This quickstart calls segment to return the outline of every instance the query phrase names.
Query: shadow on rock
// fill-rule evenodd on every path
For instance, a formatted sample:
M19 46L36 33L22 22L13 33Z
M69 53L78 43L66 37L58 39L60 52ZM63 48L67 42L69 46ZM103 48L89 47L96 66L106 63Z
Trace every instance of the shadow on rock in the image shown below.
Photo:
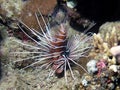
M2 57L1 50L1 43L2 39L1 32L0 33L0 80L2 76L2 72L1 63L1 55Z

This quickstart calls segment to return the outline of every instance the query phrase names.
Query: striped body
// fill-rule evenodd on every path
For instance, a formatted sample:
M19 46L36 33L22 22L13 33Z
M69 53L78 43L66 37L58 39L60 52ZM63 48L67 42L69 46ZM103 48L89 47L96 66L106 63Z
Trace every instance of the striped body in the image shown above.
M68 30L66 30L64 25L62 23L60 26L59 31L58 29L57 33L52 34L51 31L51 27L50 29L49 24L46 23L40 11L39 12L41 17L45 25L46 33L43 29L39 21L37 14L35 14L36 16L37 21L40 28L42 32L43 33L40 33L37 31L28 27L27 25L20 21L20 23L28 29L33 35L37 37L39 41L38 41L33 38L28 34L24 31L20 25L18 25L19 27L24 33L28 37L34 42L36 43L36 46L34 46L26 44L19 42L17 42L27 47L30 47L32 49L38 50L38 52L32 51L34 52L13 52L16 53L32 53L37 54L36 56L25 58L27 59L18 60L14 62L22 61L30 59L34 59L36 61L31 64L25 67L24 68L24 69L29 67L34 66L39 63L42 63L43 60L44 62L45 63L41 64L40 68L46 67L47 68L51 68L49 75L50 76L56 73L57 74L62 74L60 73L64 72L65 79L67 82L66 70L69 69L74 80L74 75L72 70L72 66L73 64L78 66L82 68L83 70L87 72L84 67L77 63L80 59L82 57L86 57L86 53L88 53L88 52L92 47L90 42L92 38L92 36L88 36L84 34L77 34L70 37L69 38L67 34Z

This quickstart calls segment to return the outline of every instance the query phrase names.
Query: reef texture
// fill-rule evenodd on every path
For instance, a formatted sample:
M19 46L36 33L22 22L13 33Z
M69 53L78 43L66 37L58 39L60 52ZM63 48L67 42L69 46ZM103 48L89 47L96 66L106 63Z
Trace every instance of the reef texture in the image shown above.
M120 87L119 79L120 81L120 63L118 63L118 60L120 60L115 57L117 56L112 55L112 53L110 51L112 47L119 45L120 36L119 33L120 35L120 30L119 25L120 27L120 22L109 22L104 24L100 27L98 35L97 33L93 35L94 39L93 41L94 47L90 54L91 58L92 59L95 59L95 61L96 62L92 64L93 66L90 67L93 67L92 69L88 68L88 70L92 73L88 74L90 75L86 74L82 77L82 81L80 87L82 88L79 90L84 90L86 87L86 90L97 90L95 89L102 90L118 90L120 89L119 85ZM94 60L91 60L93 61L94 61ZM94 66L94 65L94 64L96 65Z
M29 26L29 27L34 28L37 30L38 29L38 25L36 21L35 14L36 13L38 12L38 8L40 10L44 17L48 17L46 16L53 10L57 3L57 1L55 0L1 0L0 3L1 6L0 11L0 16L1 16L0 20L4 21L3 22L3 23L7 23L7 25L8 25L14 29L14 28L18 28L16 26L16 21L19 20L23 21L23 22ZM6 22L10 21L9 22L9 23Z
M20 18L21 20L31 28L33 28L37 30L38 28L38 23L36 21L35 13L39 12L38 11L38 9L39 9L41 13L42 13L45 18L46 18L49 13L52 12L52 11L57 3L56 0L32 0L28 1L28 2L25 6L21 13Z
M49 78L48 78L50 70L51 69L44 69L42 70L39 68L40 64L39 62L35 67L29 68L27 70L23 70L21 69L28 65L34 62L34 60L30 59L29 59L26 61L22 61L16 62L16 60L18 60L34 56L34 54L25 53L23 54L16 53L16 54L13 52L26 52L26 51L31 49L29 48L27 48L21 45L20 42L24 42L25 44L29 44L35 46L36 44L30 40L23 40L23 41L18 39L14 37L7 37L3 43L2 42L1 50L3 54L2 59L1 57L2 65L3 67L1 68L5 71L2 72L2 79L0 83L0 89L3 89L4 87L4 90L11 89L15 89L20 90L20 89L24 90L28 89L27 90L33 89L31 90L39 90L41 89L50 90L48 89L53 90L55 89L60 90L74 90L78 87L75 85L79 85L81 83L79 82L81 78L80 78L83 72L82 70L82 72L76 68L73 67L73 72L75 76L75 81L71 76L70 72L68 69L66 73L69 84L70 85L66 85L65 79L64 77L58 78L58 77L54 75ZM78 33L80 32L73 30L75 29L69 28L71 27L67 24L66 23L69 32L68 33L68 37L69 37L74 34ZM56 33L59 27L56 27L52 28L53 32L54 33ZM87 62L84 60L81 60L82 64L83 62L83 67L85 66L84 61Z
M10 54L10 52L21 51L26 51L20 44L16 44L15 40L19 41L20 40L13 38L15 37L10 37L9 39L8 37L2 46L2 50L1 48L2 53L4 53L2 57L2 61L3 67L1 68L5 71L2 72L2 76L3 76L0 83L0 89L2 90L2 89L6 90L10 89L23 90L40 90L40 89L51 90L57 89L58 90L64 89L69 90L72 88L76 88L76 85L79 84L80 76L79 72L77 70L73 70L73 71L75 75L75 83L74 81L71 77L71 75L69 71L67 71L68 82L70 82L68 87L64 84L66 84L64 77L60 78L56 77L55 75L49 78L48 79L48 75L50 71L48 68L47 70L45 69L43 70L39 69L39 67L34 70L35 69L30 69L30 67L27 71L21 70L18 69L24 67L33 61L21 62L15 63L16 59L23 59L29 56L33 56L31 54L19 55L21 54L13 55L15 54ZM29 43L31 42L27 42L25 43ZM34 46L34 43L30 43L33 44Z
M99 32L98 34L94 34L93 37L94 35L94 45L95 49L94 47L94 52L99 58L99 56L103 56L104 59L104 57L109 58L107 57L111 56L110 49L114 46L115 46L119 45L120 37L120 27L119 22L110 22L112 23L109 22L104 24L100 27Z
M95 65L97 69L95 69L96 72L92 74L90 73L80 72L82 71L78 68L77 68L73 70L75 77L75 82L72 78L69 70L67 71L67 75L69 84L67 87L66 84L64 77L60 78L59 78L54 75L49 78L48 79L48 75L50 71L49 69L45 70L47 69L42 70L38 68L28 68L27 70L23 70L20 68L22 68L29 64L33 62L32 60L29 60L25 62L24 61L20 62L22 61L16 63L15 61L21 59L25 58L29 56L34 56L31 54L23 54L25 55L18 54L16 55L9 52L22 52L27 50L28 48L21 46L21 44L15 42L18 41L22 41L14 37L8 37L2 44L2 48L1 50L3 54L2 59L2 68L4 71L2 72L2 76L3 76L0 83L0 89L2 90L4 87L4 90L13 89L21 90L19 89L26 90L31 90L29 89L36 90L44 89L47 90L55 90L55 89L59 90L63 89L61 90L94 90L99 89L99 90L103 89L107 90L108 89L114 89L118 90L120 89L119 85L120 85L119 81L120 79L120 73L119 69L120 67L118 63L116 63L116 59L117 60L110 52L111 47L118 45L119 39L119 22L115 22L113 23L106 23L100 27L100 33L96 34L93 35L94 39L93 38L93 43L94 47L89 54L90 58L95 60L96 65ZM86 67L86 63L90 61L83 59L80 63L85 67ZM23 41L24 43L29 44L35 45L36 44L30 41L32 40L26 40L28 41ZM74 33L79 33L71 29L69 29L71 33L68 34L71 35ZM107 38L108 36L109 38L109 39Z
M88 73L85 73L84 71L77 67L72 67L75 78L75 81L71 76L71 74L69 70L66 71L68 83L68 85L66 85L65 78L63 77L58 78L56 75L54 75L48 78L50 70L51 69L40 69L39 67L42 63L36 64L36 67L32 67L28 68L25 70L23 70L24 67L34 62L34 60L33 59L29 59L25 61L21 61L20 59L24 59L25 58L34 56L34 54L27 53L25 54L13 53L16 52L25 52L31 49L21 45L20 42L24 42L24 44L29 44L35 46L36 44L29 39L26 35L21 32L16 25L17 24L16 20L19 19L29 26L31 28L33 28L39 30L39 28L34 14L38 12L40 9L40 11L45 18L46 18L48 14L50 14L55 7L58 1L54 0L1 0L0 3L1 6L0 11L0 19L2 23L0 26L0 75L2 75L0 82L0 90L54 90L120 90L120 63L119 54L118 56L114 55L111 52L111 48L115 46L119 46L120 42L120 22L108 22L102 25L99 30L99 33L95 34L93 34L93 47L92 49L87 56L87 58L82 58L79 63L81 65L86 69L87 69ZM70 27L69 22L67 22L68 37L75 34L80 32L75 30ZM62 11L62 10L57 13L55 17L56 21L58 20L58 23L63 17L63 20L66 14ZM79 21L80 16L79 14L77 18L76 17L73 13L76 12L69 9L67 13L68 15L72 14L71 19ZM86 25L86 23L90 24L88 19L87 21L84 19L80 19L81 22L77 22L81 24L85 27L90 25ZM64 0L63 2L67 1L67 6L71 8L74 8L75 2L72 6L72 3L68 0ZM56 25L51 28L52 29L51 33L56 33L59 27L59 26ZM44 25L41 26L44 27ZM17 61L20 60L19 62Z
M23 0L1 0L0 3L1 6L0 11L1 11L0 14L1 14L7 17L13 17L19 15L20 15L22 9L24 4Z

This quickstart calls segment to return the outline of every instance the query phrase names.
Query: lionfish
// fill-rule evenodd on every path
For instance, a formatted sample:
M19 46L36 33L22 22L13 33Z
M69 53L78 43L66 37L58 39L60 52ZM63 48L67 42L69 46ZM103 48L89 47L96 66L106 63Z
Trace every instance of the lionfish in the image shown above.
M67 36L68 32L63 24L60 24L60 26L59 30L55 33L50 33L52 32L49 24L48 24L43 16L39 10L39 14L45 26L45 30L43 29L40 20L39 22L39 17L37 13L35 13L36 19L41 30L41 33L36 30L30 28L25 24L21 21L19 21L22 25L26 27L33 35L37 37L38 40L37 40L32 37L18 24L19 27L25 35L31 39L31 40L37 44L37 46L29 45L30 44L25 44L21 42L17 42L27 47L30 47L32 49L38 50L37 52L33 51L34 52L18 52L19 53L32 53L36 55L36 56L25 58L27 59L18 60L14 62L17 62L22 61L30 59L36 59L34 60L36 61L31 64L24 67L24 69L29 67L34 66L38 63L45 61L45 63L41 64L41 68L45 67L48 68L50 67L51 69L51 71L49 75L59 74L64 73L65 79L67 82L66 70L69 69L71 74L72 78L75 79L74 74L72 70L72 66L75 65L79 66L80 67L86 72L87 72L85 68L77 62L81 59L80 58L88 56L86 54L92 47L91 43L90 42L92 38L92 36L90 36L83 34L77 34L73 35L70 37ZM14 52L14 53L18 53L16 52Z

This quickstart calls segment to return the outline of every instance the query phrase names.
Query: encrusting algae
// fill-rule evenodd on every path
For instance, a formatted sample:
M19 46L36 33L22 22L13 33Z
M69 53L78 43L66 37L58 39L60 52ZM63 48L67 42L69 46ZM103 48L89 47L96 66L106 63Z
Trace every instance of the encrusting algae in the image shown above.
M12 17L17 16L21 14L21 11L23 7L24 3L22 0L1 0L0 3L1 7L0 11L2 11L1 14L3 14L7 17Z

